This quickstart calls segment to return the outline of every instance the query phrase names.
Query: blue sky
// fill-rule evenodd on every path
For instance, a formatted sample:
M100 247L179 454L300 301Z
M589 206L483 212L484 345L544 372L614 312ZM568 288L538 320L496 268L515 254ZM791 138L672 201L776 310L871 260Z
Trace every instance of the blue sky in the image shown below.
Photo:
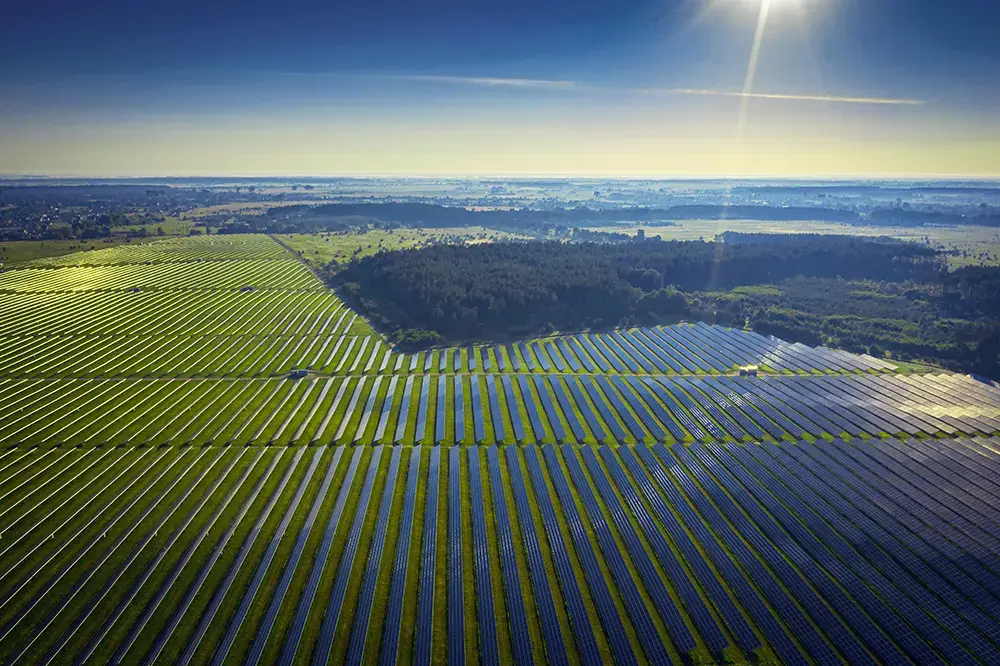
M555 173L669 175L1000 175L1000 39L1000 4L978 0L771 0L750 97L741 97L762 0L523 1L479 3L450 0L418 3L386 0L358 3L178 1L164 4L105 0L92 3L14 0L6 9L4 39L0 41L0 173L99 174Z

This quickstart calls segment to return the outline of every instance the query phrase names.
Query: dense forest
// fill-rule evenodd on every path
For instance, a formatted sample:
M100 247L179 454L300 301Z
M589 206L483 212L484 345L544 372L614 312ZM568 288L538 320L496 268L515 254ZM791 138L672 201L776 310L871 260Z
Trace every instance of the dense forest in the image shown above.
M725 242L666 242L655 239L612 244L532 242L437 247L381 253L327 272L328 281L406 349L446 342L524 337L553 331L664 323L687 318L751 328L793 341L829 345L901 359L927 360L958 369L1000 376L1000 268L966 268L948 274L933 249L897 240L839 236L728 234Z

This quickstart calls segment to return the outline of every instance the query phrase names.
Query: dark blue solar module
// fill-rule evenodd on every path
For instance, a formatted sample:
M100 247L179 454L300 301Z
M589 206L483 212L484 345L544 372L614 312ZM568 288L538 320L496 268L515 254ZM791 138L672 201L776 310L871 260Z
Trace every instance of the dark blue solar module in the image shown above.
M448 660L452 665L465 663L464 589L463 578L463 536L461 524L462 505L461 480L461 448L452 446L449 451L448 514L448 567L447 622Z
M393 402L396 391L398 380L398 376L392 376L384 399L374 437L374 443L382 443L387 428Z
M397 416L397 423L393 441L398 444L402 441L405 435L411 399L414 376L409 376L406 380L399 412Z
M638 377L625 377L625 379L628 384L642 400L645 407L651 410L659 420L667 429L674 440L681 440L685 439L686 435L684 431L667 410L659 403L646 384Z
M707 597L735 637L740 648L745 651L755 651L761 647L761 643L721 584L701 553L645 474L629 447L620 447L619 452L622 461L652 509L653 514L664 525L666 533L692 569L696 580L705 591ZM692 613L699 630L712 650L722 650L729 642L718 628L708 610L703 605L701 610ZM607 465L620 489L626 487L627 479L611 461ZM637 499L622 489L622 493L631 506ZM689 603L691 608L697 608L699 598ZM610 453L606 454L602 448L602 457L611 458ZM670 558L658 555L664 563ZM679 573L671 576L680 578Z
M425 439L426 435L427 416L429 408L429 401L431 377L426 375L421 378L420 394L419 394L414 441L419 443Z
M885 483L877 480L874 486L860 485L855 488L844 484L841 478L852 479L852 469L858 469L853 461L844 456L823 456L817 447L788 447L786 453L810 469L815 469L820 463L834 472L822 480L835 486L837 495L850 499L854 513L859 511L868 516L877 524L883 524L892 530L893 535L902 542L916 544L914 552L922 558L931 558L927 563L985 610L996 609L998 598L994 574L985 570L976 560L970 558L950 541L927 533L926 524L903 509L908 503L898 505L879 491ZM963 562L964 569L955 567L951 562Z
M343 607L349 581L362 532L365 527L366 514L379 468L380 459L384 447L378 445L372 452L372 456L356 506L353 522L342 551L333 586L325 610L318 639L312 655L312 665L317 666L328 662L340 616L344 611ZM381 531L384 543L384 533L388 526L388 512L390 508L393 487L383 496L387 498ZM391 469L387 482L394 486L396 472L398 468L398 456L395 456L396 464L395 469ZM377 568L372 573L370 592L373 596L377 576ZM361 609L355 609L356 618ZM337 513L336 505L333 513Z
M593 403L611 432L616 441L623 442L628 438L626 433L594 383L591 376L582 376L581 380L585 389L589 395Z
M497 620L495 612L489 551L489 539L487 531L480 464L479 447L475 446L467 448L470 494L470 508L472 527L472 543L473 547L478 635L479 639L480 663L486 666L500 666L500 660L496 624Z
M751 573L745 573L736 564L733 558L723 547L723 542L713 534L670 479L675 478L684 483L686 479L678 468L676 474L669 471L672 466L663 467L650 450L641 446L634 449L661 491L681 517L685 525L710 558L771 646L785 663L801 665L809 663L751 584ZM765 581L765 588L772 589L769 581Z
M213 546L212 555L203 563L193 581L181 592L175 586L182 570L189 562L195 551L207 536L210 528L232 499L230 495L217 506L213 515L188 547L165 581L161 583L156 595L146 606L142 615L132 626L126 639L119 647L122 655L127 654L139 633L168 594L172 597L178 595L180 600L171 614L167 623L158 633L142 660L143 664L151 664L158 658L203 585L206 579L241 522L277 467L284 454L280 451L273 456L263 473L259 476L226 528ZM260 455L251 465L252 470L260 459ZM236 487L231 494L236 495Z
M538 342L529 343L529 347L534 350L536 359L544 372L550 372L552 368L552 365L548 358L542 345Z
M580 364L571 350L565 338L556 338L555 343L565 359L570 369L574 372L580 372L581 368Z
M507 612L510 629L512 649L516 663L520 666L533 664L532 647L521 584L515 547L515 539L510 523L499 458L496 447L492 446L487 451L487 457L497 541L500 558Z
M324 450L324 448L316 450L308 467L284 513L279 524L254 572L253 578L247 586L236 611L229 621L225 633L216 648L212 658L213 666L224 663L258 593L274 559L278 547L317 469Z
M547 391L542 377L537 375L532 378L534 382L536 390L542 403L545 412L552 432L557 442L562 442L566 440L566 432L560 421L558 413Z
M292 552L286 561L281 577L273 590L265 615L258 627L253 642L245 659L245 663L254 664L259 662L283 601L320 510L340 461L344 447L337 447L327 471L305 521L299 531ZM349 488L358 467L363 449L358 447L353 455L344 481L341 487L346 497L345 488Z
M670 372L671 366L663 359L659 353L648 346L645 341L630 331L621 331L620 336L624 340L643 357L650 372L656 370L662 373Z
M582 519L578 511L567 481L553 449L546 447L545 454L549 474L572 539L593 601L601 621L605 636L618 663L634 666L637 662L620 616L598 562ZM566 551L557 547L561 541L561 533L549 500L548 490L538 460L535 447L529 445L525 450L525 458L543 517L546 523L546 530L555 558ZM571 569L561 574L564 590L574 588L568 581L577 581ZM589 620L576 618L574 622L574 632L583 631L584 622L589 627ZM572 595L564 592L568 601L572 601ZM565 558L567 567L570 561Z
M833 555L807 530L800 528L781 503L765 495L767 512L755 500L755 494L749 492L735 477L745 482L751 482L751 476L736 465L731 466L735 476L705 449L697 445L689 449L726 489L748 514L758 528L774 542L782 544L782 552L797 566L842 618L868 646L873 653L887 663L899 663L906 659L897 645L903 647L918 663L931 663L938 661L928 646L881 600L866 586L865 582ZM785 526L798 543L790 542L778 523ZM859 607L867 611L871 619L860 611ZM904 603L906 598L899 597L895 600ZM827 573L820 567L819 562L826 567Z
M672 418L680 422L695 439L705 439L707 435L675 398L667 388L668 384L664 378L656 379L652 377L645 377L640 379L658 400L663 402ZM635 378L636 382L641 378Z
M551 386L563 411L564 416L578 442L582 442L586 437L586 432L576 415L572 402L569 398L564 388L562 377L555 376L548 378Z
M506 349L512 370L515 372L520 372L522 368L521 362L518 357L515 350L514 346L511 344L507 344Z
M543 346L552 363L558 372L565 372L567 367L565 362L561 357L558 351L551 341L546 341Z
M522 420L518 403L510 375L501 375L501 382L503 386L509 414L514 432L516 442L520 443L525 441L527 434Z
M537 366L529 349L525 343L518 343L517 346L521 354L521 356L528 371L531 372L535 371Z
M272 492L267 503L259 513L250 531L246 536L234 560L231 564L224 579L216 589L211 600L201 613L197 628L188 635L184 651L177 663L184 666L191 663L207 630L214 620L233 583L246 561L273 510L283 495L288 484L298 467L304 454L304 448L298 448L292 461L286 468L278 484ZM322 448L314 453L313 458L317 463L322 453ZM179 619L183 616L176 611L173 617ZM259 589L258 585L253 588L255 592ZM242 623L242 617L238 622Z
M903 623L906 618L919 629L922 636L931 640L950 660L969 657L915 601L928 602L941 614L942 619L951 619L956 627L962 621L913 581L897 566L893 570L900 577L890 580L868 562L841 537L821 520L809 520L812 511L797 496L773 482L767 489L753 474L758 468L743 449L724 450L715 445L709 445L717 459L725 461L734 456L745 463L747 470L733 463L725 465L778 521L867 609L871 616L913 659L920 662L928 659L927 646ZM863 586L867 582L880 596L875 596ZM796 518L792 511L811 528L807 530ZM853 570L845 573L841 562ZM880 598L886 600L882 608Z
M591 526L610 572L634 627L643 650L650 663L665 665L671 663L669 655L659 636L655 626L609 526L605 520L599 504L591 489L572 447L562 447L562 453L577 493L583 504ZM555 447L547 446L543 449L551 474L555 475L558 462Z
M380 666L393 666L397 661L409 559L411 545L413 521L416 507L416 494L423 447L413 447L411 453L396 545L395 558L393 564L389 596L386 606L379 660ZM420 627L420 617L418 611L417 624L418 632Z
M583 415L595 438L599 442L604 442L607 438L607 434L599 420L589 405L587 401L577 377L570 376L566 378L566 382L572 395L580 411Z
M358 666L363 662L375 593L377 586L381 561L388 529L388 525L392 510L393 499L402 451L402 447L394 447L384 485L380 502L378 515L367 557L363 563L364 573L356 607L352 619L351 630L345 664ZM346 561L342 555L341 563ZM327 613L332 612L328 606ZM356 511L356 522L359 517ZM363 513L359 518L364 519Z
M537 404L531 392L529 383L527 377L522 375L517 377L521 392L536 441L541 441L545 439L546 434L542 419L539 413Z
M427 476L418 587L418 603L414 642L414 663L420 666L427 666L431 665L433 635L435 578L437 553L437 537L441 447L435 447L431 449ZM449 631L454 631L449 615ZM451 570L449 564L449 586L451 583ZM395 664L395 659L387 663ZM452 449L457 451L457 446Z
M532 586L533 595L538 612L547 663L564 666L569 662L541 548L529 498L522 474L518 447L507 447L505 451L508 473L516 508ZM492 483L494 488L498 486L499 464L495 451L491 449L489 458ZM595 641L589 655L580 657L584 663L599 663L600 658ZM494 493L494 500L499 508L500 501Z
M699 404L715 419L733 439L740 440L751 437L746 428L762 433L756 436L763 439L764 433L758 428L738 409L702 380L697 379L687 380L683 378L675 378L675 383L699 400Z
M667 629L672 641L679 652L686 653L696 647L696 642L681 613L669 594L651 557L646 551L623 506L614 491L599 463L593 448L584 447L580 454L623 542L644 586ZM694 592L685 573L671 553L672 562L660 559L660 565L671 574L672 583L679 588L686 583L688 589ZM643 509L641 514L634 514L641 527L645 518L647 527L651 527L651 521ZM727 646L728 642L721 635L713 620L712 625L718 641L722 643L720 650ZM659 559L661 552L654 547L654 551ZM664 545L661 536L657 529L656 534ZM699 607L704 609L703 604L699 601ZM566 457L574 454L567 452ZM671 563L678 566L672 568Z
M486 438L485 422L482 407L480 380L478 375L472 375L470 378L470 385L471 401L474 425L475 437L475 443L482 443Z
M507 364L502 352L502 347L498 346L493 348L494 356L496 360L497 370L499 372L506 372L507 368Z
M615 486L638 523L658 562L677 591L694 623L709 649L714 652L720 652L730 645L730 641L723 633L709 611L683 566L663 534L659 529L626 475L610 447L603 446L599 449L601 457ZM627 518L616 497L614 501L606 500L606 506L611 507L618 504L615 510L622 512L622 516ZM593 455L584 450L583 454L589 468L594 466L589 459ZM597 470L591 472L591 477L597 477Z
M609 347L602 335L592 335L590 339L593 345L598 348L600 352L614 368L617 372L625 373L629 372L629 368L617 354ZM638 372L638 367L634 370Z
M692 432L696 439L701 440L706 438L704 431L708 431L715 439L724 439L727 435L709 417L704 410L671 380L660 377L659 382L662 387L671 398L667 404L679 414L683 414L685 409L695 418L701 427L697 429L701 437ZM660 396L666 404L666 398L661 392ZM678 401L683 405L683 409L678 405Z
M771 572L750 548L742 535L731 526L695 484L693 479L675 460L661 444L653 448L663 462L663 466L680 485L703 519L707 521L735 557L748 571L755 584L764 592L770 604L793 632L796 638L814 660L822 664L842 664L843 659L837 655L799 608L789 593L795 594L795 599L816 594L802 583L790 577L791 586L781 585ZM782 566L775 557L781 558L770 547L768 565ZM767 550L762 539L756 538L754 545ZM777 644L781 638L769 633L768 640ZM751 530L747 537L755 537L755 531ZM782 568L789 567L786 561ZM788 659L789 655L783 654L784 659Z
M984 589L953 564L949 564L930 544L901 526L894 528L895 521L862 494L836 481L834 474L824 473L822 477L813 475L808 458L800 455L803 447L784 447L780 450L770 449L771 457L758 450L750 449L755 461L773 471L801 496L810 500L810 506L833 526L857 549L876 564L895 582L907 580L896 560L985 636L999 635L1000 625L993 617L1000 616L1000 604ZM938 604L928 598L920 584L906 586L906 591L936 617L948 620L949 614L938 608ZM891 558L870 547L873 543L879 545ZM793 473L778 467L779 462ZM822 498L823 502L816 502L814 497Z
M446 416L447 394L447 387L448 383L446 377L440 377L437 381L436 416L435 419L435 443L440 443L444 441L446 436Z
M845 626L844 622L851 622L859 616L858 607L847 600L839 589L828 578L824 579L815 568L815 563L792 542L784 541L780 552L762 533L761 529L770 528L771 522L761 520L762 525L757 525L740 512L741 506L752 512L756 508L752 505L737 504L708 473L704 467L685 447L675 446L673 450L675 455L681 459L692 475L738 531L741 537L750 544L781 581L785 588L793 593L797 602L805 608L814 622L852 663L875 663L856 636ZM820 596L805 581L803 574L815 585L827 594L827 598L840 613L841 619L833 614ZM796 565L803 570L801 574L790 564L789 559L794 559Z
M298 649L299 643L317 590L328 560L330 550L352 487L354 474L359 466L364 447L358 447L352 457L347 476L340 487L333 510L328 518L321 542L315 554L311 571L305 587L300 595L292 621L285 635L278 661L285 664L290 663ZM381 447L376 448L381 452Z
M454 395L453 399L454 413L454 439L456 443L464 441L465 433L465 412L464 389L464 381L461 375L454 376Z
M597 368L597 366L587 353L581 344L580 340L575 337L570 337L565 339L567 345L575 354L580 363L587 372L594 372Z
M586 350L602 372L609 372L612 367L596 347L591 339L585 335L581 335L578 339L579 342Z
M486 380L488 399L490 407L491 420L493 428L495 441L499 442L505 439L506 435L502 410L500 406L498 393L496 389L495 379L495 375L487 375Z
M653 416L647 407L629 388L625 381L621 376L613 376L612 381L625 400L642 422L642 423L651 434L655 441L661 442L667 439L667 434Z
M607 339L608 343L622 358L626 360L626 364L635 372L643 371L650 372L655 371L655 366L644 356L640 350L636 348L619 332L615 331L610 334Z

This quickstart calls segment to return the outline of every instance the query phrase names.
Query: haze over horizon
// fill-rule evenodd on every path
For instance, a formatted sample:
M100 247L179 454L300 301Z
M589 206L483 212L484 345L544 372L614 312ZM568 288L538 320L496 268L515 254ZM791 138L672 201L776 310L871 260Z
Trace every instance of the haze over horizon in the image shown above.
M761 0L641 0L624 7L592 0L477 6L450 0L419 6L392 0L358 6L215 2L204 6L187 0L139 10L120 0L90 6L45 0L10 8L0 54L0 173L73 176L472 175L835 177L1000 177L1000 44L994 39L1000 7L975 1L772 0L751 87L746 79Z

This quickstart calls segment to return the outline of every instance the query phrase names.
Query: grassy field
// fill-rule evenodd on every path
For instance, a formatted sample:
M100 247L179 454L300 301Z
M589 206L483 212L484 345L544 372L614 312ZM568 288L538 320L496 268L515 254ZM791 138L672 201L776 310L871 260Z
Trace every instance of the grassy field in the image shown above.
M334 261L341 263L347 262L353 257L362 257L374 254L381 250L394 250L421 247L436 243L468 243L487 242L525 237L481 227L459 227L442 229L430 228L423 229L407 228L388 230L374 229L359 233L283 234L278 237L295 250L306 260L316 265L322 265Z
M86 240L72 240L58 241L54 240L38 241L14 241L0 242L0 267L8 266L50 257L56 257L86 251L96 250L137 241L129 241L123 236L115 236L109 239Z
M841 235L888 236L910 241L927 244L947 252L949 266L956 268L965 265L1000 265L1000 231L989 227L969 226L943 227L911 227L869 226L811 221L780 222L740 220L683 220L676 222L677 226L610 225L590 228L596 231L614 232L635 235L641 228L648 237L658 236L665 240L712 240L717 235L727 231L776 234L787 233L834 234Z

